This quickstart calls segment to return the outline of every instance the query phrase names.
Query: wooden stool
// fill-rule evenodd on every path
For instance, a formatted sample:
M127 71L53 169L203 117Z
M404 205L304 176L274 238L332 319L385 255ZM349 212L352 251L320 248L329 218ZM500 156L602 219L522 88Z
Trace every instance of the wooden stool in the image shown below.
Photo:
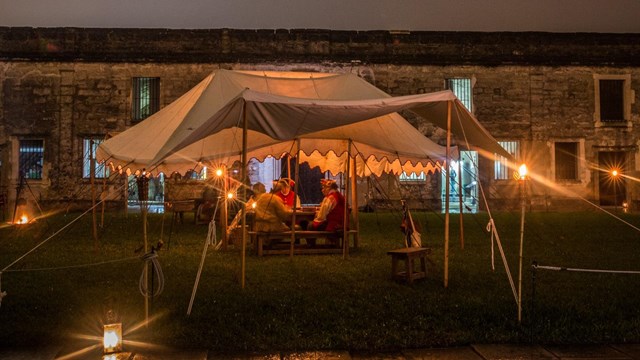
M392 279L397 280L404 280L409 284L413 283L413 280L418 279L425 278L427 273L426 265L427 255L431 253L431 248L415 248L404 248L388 251L387 254L392 256ZM401 260L405 262L405 270L398 270L398 261ZM415 271L414 262L417 259L421 260L418 271Z

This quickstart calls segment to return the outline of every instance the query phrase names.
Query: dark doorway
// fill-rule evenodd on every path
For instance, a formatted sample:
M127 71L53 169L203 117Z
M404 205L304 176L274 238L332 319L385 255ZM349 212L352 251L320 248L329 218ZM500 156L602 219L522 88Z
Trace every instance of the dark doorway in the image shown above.
M599 198L601 206L621 206L626 200L626 184L624 176L626 169L626 152L599 152L598 156L599 170Z
M298 195L302 204L306 205L318 204L322 203L323 195L321 191L320 180L326 177L324 174L318 167L312 168L306 163L303 163L299 165L300 176L299 174ZM282 172L281 177L287 177L287 159L282 159ZM290 159L291 178L295 180L295 159Z

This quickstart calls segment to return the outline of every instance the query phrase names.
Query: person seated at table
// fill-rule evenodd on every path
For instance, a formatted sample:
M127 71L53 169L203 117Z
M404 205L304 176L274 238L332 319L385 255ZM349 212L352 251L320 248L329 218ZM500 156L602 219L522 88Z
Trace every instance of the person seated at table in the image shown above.
M254 205L256 202L258 197L263 194L266 193L266 189L264 184L260 182L256 182L256 183L252 185L251 191L252 193L248 200L246 204L247 206L247 210L252 210L255 205Z
M252 194L246 204L245 209L248 211L247 216L253 216L256 205L257 198L266 192L265 186L260 182L256 182L258 183L253 184L251 190ZM237 229L239 229L239 226L242 222L242 212L238 211L231 222L227 227L227 234L230 236ZM249 219L248 224L252 223Z
M294 192L292 189L296 183L292 180L287 178L281 178L275 183L280 185L280 191L276 192L276 195L282 199L285 206L289 208L293 208L295 202L295 206L299 208L300 206L300 200L298 196Z
M292 212L290 209L286 208L280 197L275 194L280 191L280 185L276 183L276 187L274 188L272 193L266 193L259 195L256 199L254 211L255 211L255 221L254 230L260 232L276 232L289 231L290 229L285 223L286 220L290 219Z
M336 231L344 229L344 222L345 200L342 194L338 191L338 187L335 181L330 179L321 179L321 190L324 197L316 214L313 221L307 227L308 230L323 231ZM307 243L311 246L315 246L315 239L307 239ZM329 238L330 241L337 243L337 238L333 239Z

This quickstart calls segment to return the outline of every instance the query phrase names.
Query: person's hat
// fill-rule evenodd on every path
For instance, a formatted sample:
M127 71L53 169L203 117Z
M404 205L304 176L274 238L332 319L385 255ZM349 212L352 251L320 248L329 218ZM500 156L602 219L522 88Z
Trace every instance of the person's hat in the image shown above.
M286 178L280 178L277 183L284 187L290 187L294 186L292 184L293 181L290 180Z
M329 179L321 179L320 181L322 186L325 187L331 187L335 185L336 184L335 180Z

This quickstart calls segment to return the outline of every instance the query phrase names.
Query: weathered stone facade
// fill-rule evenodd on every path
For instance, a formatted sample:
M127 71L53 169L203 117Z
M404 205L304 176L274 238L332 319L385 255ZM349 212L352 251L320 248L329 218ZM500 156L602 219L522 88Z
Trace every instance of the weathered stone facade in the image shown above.
M50 201L90 199L89 180L82 178L82 138L124 130L131 125L132 77L159 77L161 82L160 104L165 106L188 90L213 70L220 68L230 69L341 72L356 73L389 94L403 95L441 91L447 78L467 77L473 80L473 113L497 140L520 141L522 157L541 178L531 183L529 193L531 207L537 209L559 209L588 207L582 198L598 203L600 176L597 170L599 153L613 151L624 153L627 161L624 172L632 175L640 166L638 156L640 102L635 101L640 88L640 34L466 33L438 32L392 33L385 31L357 32L318 30L229 30L87 29L65 28L56 29L0 28L0 190L14 197L18 182L18 140L32 138L45 139L43 181L29 182L38 199ZM596 80L599 76L624 78L629 87L624 92L628 110L626 122L617 126L604 126L596 120ZM517 185L514 180L493 180L493 160L480 158L479 178L494 204L508 207L517 206ZM578 142L578 178L570 181L555 180L554 143L560 141ZM409 186L423 202L438 207L440 179L439 175L428 178L427 184ZM407 115L424 134L444 144L444 131ZM623 198L637 203L640 198L632 181L627 178ZM115 189L119 180L114 180L110 188Z

